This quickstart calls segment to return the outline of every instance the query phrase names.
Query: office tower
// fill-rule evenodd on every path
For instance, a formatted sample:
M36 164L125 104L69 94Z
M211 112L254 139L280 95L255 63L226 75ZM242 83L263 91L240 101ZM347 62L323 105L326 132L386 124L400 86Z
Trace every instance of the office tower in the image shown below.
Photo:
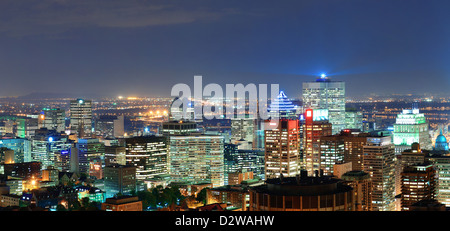
M434 200L436 193L436 171L433 165L423 163L421 164L406 166L401 174L402 185L401 196L401 208L403 211L408 210L411 205L422 200Z
M422 150L419 143L413 143L410 149L407 149L402 152L400 156L399 154L397 157L399 163L402 167L402 169L407 166L419 164L425 162L428 151L424 150Z
M23 178L19 177L7 177L4 181L6 185L9 189L9 194L18 195L22 195L24 191L24 185L26 182L27 181Z
M36 134L31 141L31 153L33 161L37 161L42 163L42 168L45 169L49 166L55 166L57 160L57 156L64 152L70 149L72 145L68 142L67 137L65 137L53 130L48 130L45 128L39 129L41 130L36 130Z
M414 108L411 110L403 110L403 112L397 115L396 121L394 125L393 138L393 142L396 148L396 153L400 153L404 150L410 148L411 144L415 142L419 143L423 149L431 150L431 141L428 128L428 123L423 113L419 113L419 109Z
M334 174L334 165L336 164L343 163L344 159L344 141L341 137L337 136L321 136L320 139L320 169L324 170L324 175L330 175L330 176Z
M425 150L422 150L419 143L413 143L410 149L407 149L403 151L400 155L396 155L396 176L395 174L396 182L396 189L397 195L401 193L402 189L401 190L402 184L401 175L404 169L405 168L409 166L424 163L426 162L429 151Z
M43 108L38 117L38 120L39 128L46 128L49 130L55 130L60 133L62 133L66 130L65 123L65 110L57 108L50 109L48 108Z
M298 118L297 114L298 114L299 107L298 106L293 104L291 100L287 98L287 97L283 91L280 91L279 95L277 96L268 109L268 114L270 118L291 119L296 119Z
M231 144L224 144L224 153L225 175L225 185L230 184L227 182L229 174L242 171L253 172L254 175L264 180L265 176L264 166L265 156L265 152L262 150L241 150L237 149L237 145Z
M395 148L391 141L391 136L372 136L367 138L367 142L365 146L363 146L363 171L369 173L372 179L373 187L373 192L372 196L373 200L373 210L378 211L394 211L395 191Z
M163 122L162 125L162 133L164 136L177 135L188 135L192 133L196 133L198 132L197 123L195 122L183 120L176 120L178 121L173 121Z
M5 118L7 120L4 120L4 133L7 134L14 134L14 122L13 118L9 117Z
M442 155L438 154L439 155L431 155L426 159L431 163L432 163L436 170L438 183L437 181L437 193L436 198L440 203L445 204L448 208L450 205L450 181L448 180L450 177L450 156L446 155Z
M95 134L107 138L123 137L124 135L124 117L123 115L119 116L101 115L95 121Z
M251 116L246 116L246 118L232 118L231 121L231 143L235 144L239 144L238 149L242 149L247 150L251 149L254 147L255 135L255 119Z
M249 211L355 211L355 201L353 188L344 184L342 180L318 175L310 177L305 172L296 177L290 177L274 178L266 180L266 184L249 188L250 196Z
M317 110L307 109L305 113L305 122L303 126L303 155L302 168L306 170L310 176L317 170L318 172L321 168L321 160L320 141L321 137L326 136L330 136L332 133L332 124L328 122L327 117L325 116L317 116L322 114L326 115L322 109Z
M139 180L144 180L148 178L152 178L158 175L167 173L167 161L168 151L167 140L165 137L151 136L144 136L140 137L127 138L125 139L126 147L126 161L127 165L136 166L136 178Z
M328 109L329 113L329 121L333 126L333 134L338 133L345 128L345 82L341 81L333 81L329 78L323 75L314 82L304 82L303 85L302 95L303 97L303 108L318 109Z
M136 191L136 167L129 165L122 165L114 164L105 167L104 172L104 188L106 192L106 197L112 197L119 193L123 195L128 195L135 191Z
M222 136L202 135L189 135L187 136L170 136L169 145L169 154L168 161L169 173L172 177L173 181L176 182L191 184L206 183L210 183L214 187L224 186L224 144Z
M299 168L300 157L299 152L299 120L281 119L277 125L265 131L265 179L278 178L282 174L286 177L294 176L298 174L300 169Z
M37 116L31 115L22 117L16 117L15 121L16 129L15 133L17 137L22 138L29 138L33 136L36 129L38 129L38 121Z
M355 201L356 211L372 211L372 193L373 187L371 178L369 173L361 171L349 171L341 176L341 179L345 181L344 184L348 185L354 189L355 195Z
M352 134L345 131L342 134L342 138L343 136L345 150L344 151L344 162L351 162L352 164L352 169L355 171L362 171L363 169L363 147L366 145L367 141L367 137L371 134L367 133Z
M85 139L79 139L75 146L77 148L78 152L79 169L80 173L85 173L89 175L94 175L95 169L91 169L92 163L99 163L103 165L104 163L105 151L105 147L104 143L100 142L99 139L93 138L89 138Z
M355 110L357 109L351 108L346 108L345 113L345 129L358 129L361 131L363 131L364 130L363 125L363 113L360 111Z
M87 136L92 133L92 100L76 99L78 100L70 100L70 129L73 133L77 133L79 137L83 138L83 137Z
M70 170L70 149L72 148L71 146L66 150L62 150L59 152L55 153L55 163L54 167L60 171L69 172Z
M122 146L105 146L105 166L107 166L113 164L126 165L126 147Z

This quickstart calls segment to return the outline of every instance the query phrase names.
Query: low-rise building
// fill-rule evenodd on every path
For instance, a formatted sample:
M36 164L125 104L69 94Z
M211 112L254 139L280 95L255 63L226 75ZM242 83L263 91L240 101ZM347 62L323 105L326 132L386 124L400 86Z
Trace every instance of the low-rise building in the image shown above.
M142 211L142 201L139 200L137 196L119 196L121 197L107 198L106 200L103 204L102 202L101 210L106 211Z

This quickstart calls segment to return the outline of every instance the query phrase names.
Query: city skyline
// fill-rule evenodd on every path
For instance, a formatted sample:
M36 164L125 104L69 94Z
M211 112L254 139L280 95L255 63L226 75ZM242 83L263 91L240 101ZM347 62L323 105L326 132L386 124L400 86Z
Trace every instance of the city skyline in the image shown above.
M196 1L187 2L176 1L169 4L163 1L82 1L44 0L39 2L29 1L1 1L0 8L2 18L0 25L0 68L3 81L2 97L27 95L33 93L45 93L78 95L95 94L101 96L170 96L170 88L177 83L192 85L194 75L203 75L204 84L213 83L221 84L276 83L292 98L301 98L302 82L313 81L322 73L334 80L346 82L346 96L354 97L372 94L409 94L413 93L448 94L449 70L445 62L449 48L447 41L450 35L446 25L448 21L445 10L450 4L442 1L363 1L283 1L274 3L269 1L236 1L218 2Z

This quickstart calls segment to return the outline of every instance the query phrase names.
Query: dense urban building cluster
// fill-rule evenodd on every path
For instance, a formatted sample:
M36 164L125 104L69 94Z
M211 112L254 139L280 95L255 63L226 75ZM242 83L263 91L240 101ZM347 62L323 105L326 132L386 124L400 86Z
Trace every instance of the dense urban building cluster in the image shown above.
M171 107L172 98L150 99L133 97L113 99L67 99L32 101L14 98L0 100L0 210L65 211L95 210L112 211L299 211L391 211L446 210L450 205L449 181L450 163L448 118L450 109L447 101L438 100L438 106L431 105L429 101L420 102L388 101L346 101L345 82L332 80L323 74L314 81L303 83L301 99L289 99L282 90L267 111L270 115L279 114L279 124L249 116L229 119L206 119L192 118L174 119L180 110ZM195 114L193 108L188 108L188 114Z

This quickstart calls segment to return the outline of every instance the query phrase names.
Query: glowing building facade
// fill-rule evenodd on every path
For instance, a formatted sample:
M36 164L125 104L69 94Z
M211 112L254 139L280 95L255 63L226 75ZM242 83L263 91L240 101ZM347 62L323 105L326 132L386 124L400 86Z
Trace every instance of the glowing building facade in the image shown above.
M397 115L396 121L394 125L393 138L393 142L396 148L396 153L400 153L406 149L410 148L412 143L418 142L422 148L427 150L431 150L432 146L428 128L428 123L423 113L419 113L419 109L414 109L410 110L405 110L400 114Z
M345 128L345 107L346 103L345 98L345 82L341 81L332 81L324 75L323 75L314 82L304 82L302 90L303 108L318 109L328 109L329 113L329 121L333 127L332 133L336 134Z
M436 171L433 165L429 164L418 164L416 165L411 165L406 167L401 174L402 187L401 202L401 210L407 211L411 205L422 200L434 200L436 193Z
M170 136L169 146L168 169L173 181L175 182L191 184L206 183L210 183L214 187L224 186L224 142L222 136L204 135L184 135L182 136Z
M372 205L374 211L394 211L395 191L395 150L394 146L391 142L391 136L379 136L377 137L367 137L367 142L365 146L363 146L363 171L369 173L372 180L373 187L372 196Z
M168 149L167 142L165 137L151 136L144 136L140 137L127 138L125 139L126 147L126 164L136 167L136 178L139 180L143 180L157 176L163 174L167 174L167 165Z
M320 141L321 137L326 136L330 136L332 133L332 124L328 122L325 109L319 109L313 110L308 108L305 113L305 122L303 125L303 152L302 169L305 169L310 176L316 171L321 171L321 145Z
M291 177L297 175L300 169L299 163L300 161L299 146L300 142L299 137L299 121L297 120L281 119L277 125L265 131L265 179L278 178L282 174L287 177Z

